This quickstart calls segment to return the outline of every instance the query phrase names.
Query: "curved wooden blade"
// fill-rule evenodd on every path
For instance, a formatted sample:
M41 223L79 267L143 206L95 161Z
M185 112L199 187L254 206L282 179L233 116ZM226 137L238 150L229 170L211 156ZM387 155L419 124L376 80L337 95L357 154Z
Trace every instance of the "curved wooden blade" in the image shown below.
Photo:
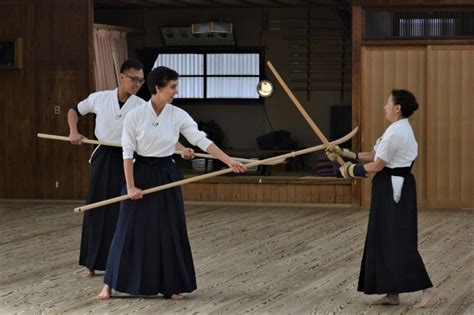
M143 190L144 195L156 192L170 188L218 176L232 172L232 169L228 168L222 170L174 182ZM281 155L262 160L259 160L246 164L247 167L262 165L289 158L325 149L325 144L316 146ZM74 212L78 213L99 207L129 199L129 195L124 195L76 208L75 207ZM331 144L336 145L346 142L351 139L358 131L358 127L357 127L345 136L329 143Z
M295 96L292 92L288 87L285 82L274 67L270 61L267 61L267 64L270 69L286 93L292 101L295 106L316 134L326 147L329 145L329 142L325 136L318 127ZM341 166L345 163L343 159L338 155L336 155L336 159Z

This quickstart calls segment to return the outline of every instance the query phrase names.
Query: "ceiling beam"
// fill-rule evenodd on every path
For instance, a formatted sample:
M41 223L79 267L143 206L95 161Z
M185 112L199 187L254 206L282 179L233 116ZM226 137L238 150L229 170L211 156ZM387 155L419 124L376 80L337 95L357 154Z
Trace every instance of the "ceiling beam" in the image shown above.
M188 8L231 7L240 7L244 8L253 7L313 7L317 6L322 7L350 7L352 5L350 0L277 0L95 0L94 2L96 6L109 7L131 7L164 8Z

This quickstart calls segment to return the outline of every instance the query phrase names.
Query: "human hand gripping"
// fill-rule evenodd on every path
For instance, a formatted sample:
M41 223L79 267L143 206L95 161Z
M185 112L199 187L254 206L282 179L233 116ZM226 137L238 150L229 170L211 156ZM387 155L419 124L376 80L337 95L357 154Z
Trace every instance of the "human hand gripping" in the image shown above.
M339 168L339 170L343 177L347 179L352 178L365 178L367 173L363 165L361 164L355 164L351 162L346 162L344 165Z
M181 157L186 160L190 160L195 158L194 150L190 148L184 148L181 153Z
M77 132L71 132L69 135L69 139L72 144L75 145L81 145L82 143L82 139L88 139L81 134Z
M135 200L141 199L143 198L143 194L142 190L134 186L132 187L127 187L128 197L129 195L130 199Z
M342 149L338 146L337 145L335 146L330 144L325 150L327 157L330 161L336 161L337 157L337 155L339 155L344 158L347 158L353 160L357 160L358 158L358 154L347 149Z
M242 163L231 159L227 164L230 167L228 168L232 168L232 171L235 173L243 173L247 171L247 167L243 164Z

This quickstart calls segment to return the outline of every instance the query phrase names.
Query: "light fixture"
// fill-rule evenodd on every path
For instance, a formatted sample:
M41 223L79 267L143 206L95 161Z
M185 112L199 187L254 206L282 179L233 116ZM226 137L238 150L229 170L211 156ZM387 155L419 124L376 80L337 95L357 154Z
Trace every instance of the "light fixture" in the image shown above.
M187 27L161 27L161 33L163 42L165 46L235 46L235 41L233 33L217 33L213 32L201 33L192 33L191 26Z
M257 86L257 92L261 97L265 98L270 97L273 93L273 85L270 81L266 80L263 80L259 82Z
M194 34L215 33L232 33L233 31L233 27L232 23L214 22L207 22L205 23L193 23L192 26L192 33Z

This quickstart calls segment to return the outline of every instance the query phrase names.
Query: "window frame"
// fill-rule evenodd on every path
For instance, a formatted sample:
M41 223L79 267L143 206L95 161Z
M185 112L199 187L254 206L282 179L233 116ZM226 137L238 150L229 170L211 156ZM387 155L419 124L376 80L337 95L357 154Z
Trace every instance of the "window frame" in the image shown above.
M390 45L391 42L399 42L403 41L409 43L415 43L420 44L433 41L440 42L438 41L462 42L473 37L469 35L434 35L424 34L432 30L428 20L438 19L455 19L454 23L463 22L463 18L458 20L451 15L460 12L464 12L467 16L471 14L472 9L468 7L428 7L424 8L416 7L409 7L391 8L376 6L362 6L362 39L363 43L368 42L385 41L385 45ZM393 30L387 35L373 35L367 34L370 32L367 25L368 15L378 13L389 13L393 14L391 22ZM400 36L401 22L402 19L419 19L423 20L422 34L419 36ZM429 16L433 13L447 14L444 16ZM440 27L446 27L444 24ZM466 30L462 28L460 30Z
M204 54L204 73L202 76L198 75L180 75L180 77L203 77L204 81L204 98L174 98L173 103L177 105L207 104L226 105L264 105L264 99L260 96L254 99L238 98L207 98L207 78L212 77L257 77L252 75L207 75L207 54L217 54L221 53L226 54L237 53L235 54L250 53L259 54L259 71L258 80L260 81L264 79L265 65L264 48L260 47L256 48L242 48L230 47L214 48L204 47L200 48L194 47L182 47L178 48L162 48L156 49L156 56L154 61L158 58L159 54Z

